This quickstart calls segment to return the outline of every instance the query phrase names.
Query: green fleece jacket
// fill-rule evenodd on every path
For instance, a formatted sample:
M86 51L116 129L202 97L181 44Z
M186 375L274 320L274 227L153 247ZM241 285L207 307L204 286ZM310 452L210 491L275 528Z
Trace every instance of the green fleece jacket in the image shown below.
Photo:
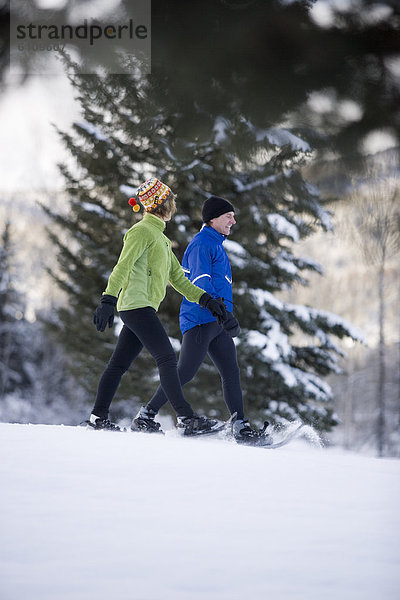
M122 311L146 307L150 306L157 310L166 293L168 280L174 288L191 302L199 303L200 297L204 294L204 290L194 285L185 277L180 264L171 249L171 242L163 233L166 225L164 221L146 212L143 219L128 230L124 237L124 244L118 261L110 275L107 287L104 293L113 296L118 297L117 310Z

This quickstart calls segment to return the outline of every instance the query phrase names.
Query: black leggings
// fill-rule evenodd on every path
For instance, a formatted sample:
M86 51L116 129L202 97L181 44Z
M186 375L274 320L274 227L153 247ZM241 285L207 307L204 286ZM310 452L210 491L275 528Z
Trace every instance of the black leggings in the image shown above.
M101 418L107 418L110 405L118 387L122 377L139 354L144 346L155 359L159 372L160 381L166 400L170 401L174 409L179 416L193 416L193 411L190 405L184 398L177 370L177 359L167 334L154 309L150 307L146 307L127 311L121 311L119 315L124 324L118 339L117 345L105 370L100 380L94 407L92 413Z
M219 372L222 380L224 399L231 414L237 412L238 419L244 419L243 401L235 345L232 339L217 322L196 326L185 332L182 342L178 365L178 373L182 386L192 380L208 353ZM161 384L147 406L156 412L169 400Z

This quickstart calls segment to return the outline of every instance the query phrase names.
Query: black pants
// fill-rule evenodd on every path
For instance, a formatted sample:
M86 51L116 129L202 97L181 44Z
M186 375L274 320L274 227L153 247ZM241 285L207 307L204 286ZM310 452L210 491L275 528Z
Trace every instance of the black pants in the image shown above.
M243 401L235 345L232 339L217 323L213 322L192 328L183 335L182 345L178 365L178 373L182 386L192 380L208 353L219 372L222 380L224 399L231 414L237 412L238 419L244 419ZM168 401L165 391L161 385L147 406L156 412Z
M154 309L150 307L120 312L119 315L124 324L118 339L117 345L107 366L100 380L94 407L92 413L99 417L107 418L110 405L123 375L129 368L144 346L154 358L158 367L161 386L166 399L170 401L177 414L181 416L193 416L193 411L190 405L184 398L177 370L177 359L168 337Z

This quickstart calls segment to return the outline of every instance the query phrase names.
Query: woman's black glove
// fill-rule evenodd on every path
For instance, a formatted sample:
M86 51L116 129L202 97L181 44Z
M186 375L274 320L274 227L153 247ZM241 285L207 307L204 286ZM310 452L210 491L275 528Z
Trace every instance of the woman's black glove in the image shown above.
M207 308L211 313L215 317L225 320L227 316L227 310L222 298L214 299L209 293L204 293L201 297L199 301L200 306Z
M231 312L227 311L227 316L225 320L219 320L220 325L221 325L228 334L233 338L239 336L241 329L240 331L240 326L238 321Z
M93 322L96 327L97 331L104 332L107 324L111 328L113 324L114 318L114 309L117 303L117 298L113 296L109 295L103 295L100 300L100 304L95 310L93 318Z

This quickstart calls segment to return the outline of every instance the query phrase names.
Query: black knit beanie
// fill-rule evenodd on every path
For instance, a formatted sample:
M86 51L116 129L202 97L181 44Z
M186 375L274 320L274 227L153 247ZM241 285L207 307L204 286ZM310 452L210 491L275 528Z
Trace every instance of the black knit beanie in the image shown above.
M234 212L234 208L232 204L228 201L220 197L212 195L204 203L202 209L202 218L205 223L224 214L228 212Z

